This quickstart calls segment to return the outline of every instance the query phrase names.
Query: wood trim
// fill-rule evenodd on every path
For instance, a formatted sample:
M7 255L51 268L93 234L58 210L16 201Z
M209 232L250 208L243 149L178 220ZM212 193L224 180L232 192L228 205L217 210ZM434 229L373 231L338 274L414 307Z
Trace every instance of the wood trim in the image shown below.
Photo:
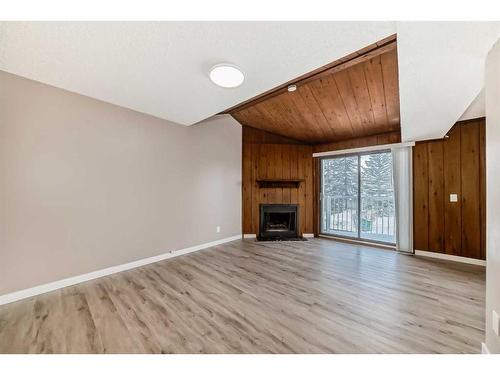
M400 131L396 131L392 132L387 132L368 136L349 139L333 142L324 143L318 144L313 145L313 153L317 153L341 150L354 149L364 147L375 146L389 144L400 143L401 141Z
M412 147L416 144L413 142L405 142L401 143L395 143L385 144L370 146L348 149L342 149L338 150L321 152L317 153L313 153L313 158L319 158L338 155L342 155L363 153L393 149L405 147Z
M396 49L397 43L397 34L393 35L340 59L307 73L265 92L227 109L218 114L231 114L283 93L286 91L288 86L292 84L298 85L302 85L308 82L319 79L327 74L335 73L343 70L392 50Z
M458 121L457 120L456 124L464 124L472 122L485 121L486 121L486 117L485 116L481 116L481 117L470 119Z
M300 184L300 183L305 182L305 179L257 179L256 181L259 188L298 188ZM288 157L288 155L284 156Z

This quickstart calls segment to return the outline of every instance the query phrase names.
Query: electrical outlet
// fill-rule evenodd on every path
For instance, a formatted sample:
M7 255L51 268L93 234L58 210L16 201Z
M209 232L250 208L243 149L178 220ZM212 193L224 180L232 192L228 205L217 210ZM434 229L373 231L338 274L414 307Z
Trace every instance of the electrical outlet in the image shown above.
M456 194L450 194L450 202L458 202L458 195Z
M221 227L219 226L216 227L216 232L219 233L220 233L221 229Z
M493 330L497 336L499 336L500 326L500 321L499 316L497 312L493 310L492 313L492 326Z

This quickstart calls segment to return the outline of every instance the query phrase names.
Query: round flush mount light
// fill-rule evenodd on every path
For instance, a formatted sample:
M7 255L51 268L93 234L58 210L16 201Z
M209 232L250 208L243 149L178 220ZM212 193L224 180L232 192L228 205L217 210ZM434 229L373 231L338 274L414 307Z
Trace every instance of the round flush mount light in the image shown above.
M241 85L244 81L244 75L240 68L234 65L225 63L216 65L210 70L209 76L211 81L215 84L221 87L226 88L235 88Z
M295 84L291 84L293 85L289 85L287 89L289 91L287 92L292 92L296 91L297 87Z

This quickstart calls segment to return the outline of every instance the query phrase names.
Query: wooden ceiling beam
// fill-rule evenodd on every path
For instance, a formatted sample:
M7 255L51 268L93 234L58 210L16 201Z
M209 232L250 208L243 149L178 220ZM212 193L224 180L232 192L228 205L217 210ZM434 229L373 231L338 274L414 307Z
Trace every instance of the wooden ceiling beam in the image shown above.
M260 102L281 94L287 91L287 86L294 84L298 86L321 78L326 75L338 72L363 62L390 51L396 49L397 46L396 33L380 41L333 62L303 75L243 102L224 111L218 114L232 114L254 105Z

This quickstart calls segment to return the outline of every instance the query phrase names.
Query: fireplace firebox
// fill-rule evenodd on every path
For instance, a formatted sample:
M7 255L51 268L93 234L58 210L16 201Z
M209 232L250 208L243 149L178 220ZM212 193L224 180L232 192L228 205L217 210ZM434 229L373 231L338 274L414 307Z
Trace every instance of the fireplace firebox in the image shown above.
M280 240L295 239L299 238L298 231L298 206L294 204L260 204L260 231L258 239L261 240Z

